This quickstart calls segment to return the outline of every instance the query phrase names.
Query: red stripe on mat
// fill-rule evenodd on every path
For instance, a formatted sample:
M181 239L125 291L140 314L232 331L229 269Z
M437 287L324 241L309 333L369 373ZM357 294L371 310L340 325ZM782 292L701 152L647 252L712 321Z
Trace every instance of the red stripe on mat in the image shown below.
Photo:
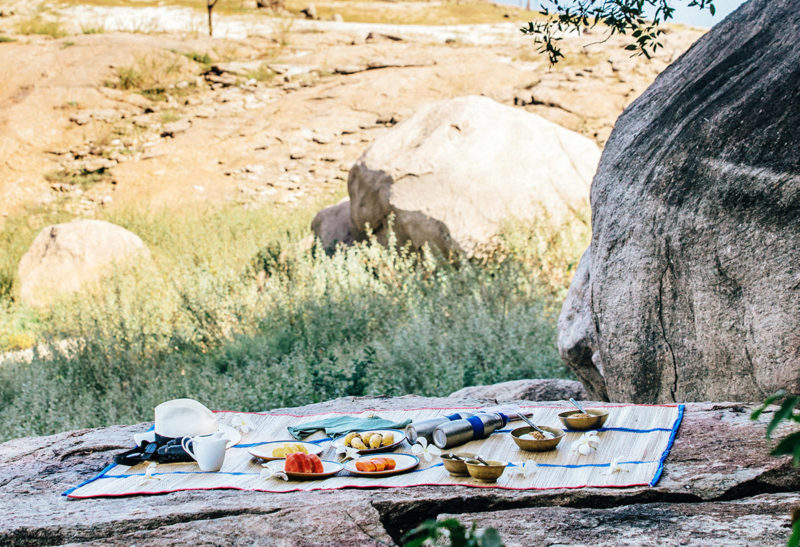
M346 411L331 411L312 414L301 415L289 413L276 413L268 411L262 412L250 412L230 410L215 410L214 413L231 413L248 414L268 416L285 416L301 418L317 416L329 414L357 414L365 412L400 412L430 410L473 410L487 408L486 406L462 407L426 407L399 409L393 409L389 408L381 409L370 409ZM591 408L613 408L636 407L650 407L677 408L680 404L598 404ZM520 408L551 408L556 409L560 408L573 409L571 405L558 406L546 405L516 405ZM504 405L489 405L502 407Z
M319 491L331 491L349 488L362 489L387 488L400 488L426 486L460 486L472 488L491 488L513 490L548 490L590 488L615 488L650 487L649 483L639 483L624 485L586 485L551 487L521 487L501 486L494 484L479 485L475 484L429 483L414 484L393 486L387 485L347 485L334 488L317 488L306 490L300 488L288 490L272 490L256 488L245 488L229 486L217 487L203 487L181 488L172 490L156 491L146 491L115 494L98 494L87 496L78 496L70 494L66 497L74 499L86 499L102 497L122 497L136 495L159 495L185 491L229 490L252 491L270 493L286 493L302 491L306 492Z

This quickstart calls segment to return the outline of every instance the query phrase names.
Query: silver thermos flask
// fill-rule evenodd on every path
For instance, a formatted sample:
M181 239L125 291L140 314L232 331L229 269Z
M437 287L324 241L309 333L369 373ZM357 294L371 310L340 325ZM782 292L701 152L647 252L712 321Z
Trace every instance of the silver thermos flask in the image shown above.
M462 419L445 422L437 426L433 432L433 442L438 448L443 449L464 444L473 440L486 438L493 432L505 426L509 420L507 416L499 412L481 413Z
M439 425L456 420L463 420L474 415L466 412L461 412L450 415L443 416L414 422L406 427L406 438L411 445L414 445L419 437L425 438L429 444L433 442L433 432Z

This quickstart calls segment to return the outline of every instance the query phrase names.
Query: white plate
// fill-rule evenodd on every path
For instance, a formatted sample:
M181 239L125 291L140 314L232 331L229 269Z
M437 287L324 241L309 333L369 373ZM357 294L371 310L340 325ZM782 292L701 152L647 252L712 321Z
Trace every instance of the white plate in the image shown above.
M321 460L323 467L323 473L306 473L286 472L289 479L296 480L317 480L327 478L333 476L343 469L343 465L337 462L325 460ZM270 468L277 470L284 471L284 460L276 461L275 460L269 464Z
M357 450L359 454L370 454L382 452L388 452L393 450L402 444L405 440L405 432L397 429L368 429L361 432L390 433L394 435L395 442L390 445L371 449L370 448ZM344 452L344 441L345 435L333 441L333 445L336 447L338 452Z
M230 448L241 442L241 433L236 429L231 426L224 424L219 424L219 431L223 433L229 440L225 448ZM155 433L154 430L134 434L134 440L138 446L142 441L153 442L155 441Z
M287 444L295 444L302 445L307 449L309 454L315 454L319 456L323 451L323 447L313 443L289 440L278 441L268 442L253 448L249 449L249 453L255 457L266 461L281 460L285 459L285 457L276 457L272 455L274 449Z
M346 462L344 468L351 473L362 476L388 476L406 472L416 467L420 461L416 456L398 453L385 456L377 456L373 455L365 456ZM371 472L361 471L357 470L355 466L356 462L368 460L377 457L385 457L393 459L396 463L396 467L392 470Z

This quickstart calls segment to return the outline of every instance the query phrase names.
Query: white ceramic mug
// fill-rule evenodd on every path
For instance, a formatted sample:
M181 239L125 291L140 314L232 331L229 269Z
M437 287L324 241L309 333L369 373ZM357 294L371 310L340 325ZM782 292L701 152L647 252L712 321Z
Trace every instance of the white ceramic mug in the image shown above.
M216 434L191 437L184 437L181 442L181 446L191 457L197 461L201 471L218 471L222 466L225 456L226 447L228 439L218 433L214 433ZM189 448L189 442L192 445L192 449Z

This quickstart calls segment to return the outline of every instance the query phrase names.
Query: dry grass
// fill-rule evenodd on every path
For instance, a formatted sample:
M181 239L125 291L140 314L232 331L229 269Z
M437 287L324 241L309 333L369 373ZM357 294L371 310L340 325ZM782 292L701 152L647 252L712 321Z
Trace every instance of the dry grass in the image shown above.
M537 17L536 12L525 10L515 6L501 5L478 1L448 2L432 3L421 1L408 1L393 3L340 0L332 2L315 3L318 17L323 20L330 19L337 13L346 21L351 22L432 25L478 24L530 20ZM309 4L306 0L287 0L286 6L289 11L297 14Z
M155 100L163 98L168 91L176 95L180 90L173 87L178 83L193 78L198 72L198 64L181 54L168 51L158 51L138 57L132 65L116 67L117 79L113 81L109 81L106 85L114 88L137 91Z
M365 2L361 0L336 0L324 2L314 2L319 18L324 20L331 19L337 12L345 21L374 23L440 25L496 23L501 22L531 20L538 16L537 12L510 5L497 5L486 1L472 0L446 2L430 2L423 0L405 0L401 2ZM237 0L219 2L213 13L232 15L238 14L275 16L271 11L247 7L243 1ZM205 4L194 0L138 0L135 5L141 7L173 6L186 7L205 12ZM131 7L131 2L124 0L63 0L66 5L89 5L109 7ZM287 0L286 9L300 17L300 11L309 5L309 0Z
M62 22L57 19L51 19L46 17L41 13L36 13L20 21L17 26L17 33L25 35L43 35L55 38L60 38L66 36L67 32L63 28Z

